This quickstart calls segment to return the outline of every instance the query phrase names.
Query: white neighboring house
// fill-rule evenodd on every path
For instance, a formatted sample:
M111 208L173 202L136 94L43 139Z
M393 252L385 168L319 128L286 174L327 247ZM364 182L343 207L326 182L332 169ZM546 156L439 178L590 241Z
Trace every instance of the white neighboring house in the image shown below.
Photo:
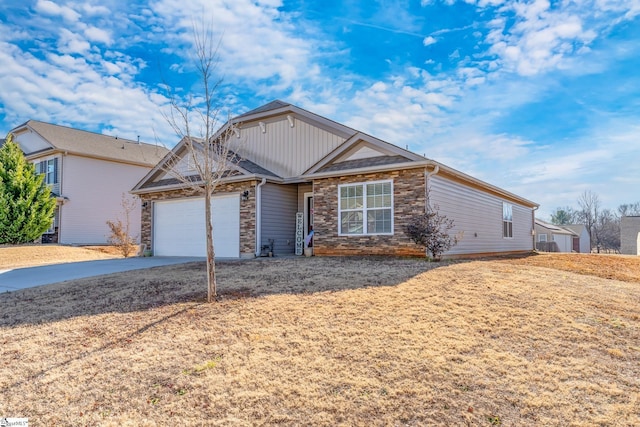
M573 232L577 236L574 236L573 251L581 253L591 253L591 245L590 236L588 231L585 225L581 224L573 224L569 225L563 225L561 227Z
M549 223L536 218L535 221L536 247L538 250L547 251L556 251L548 242L554 242L557 244L557 252L578 252L577 248L574 248L574 239L579 239L580 235L566 226L561 226ZM588 254L589 250L586 251Z
M42 237L42 243L53 243L85 245L106 243L109 232L106 220L123 219L122 196L130 197L129 190L159 162L169 150L162 147L33 120L30 120L10 131L28 160L36 165L36 171L45 175L45 181L58 201L53 226ZM140 206L138 202L136 208L130 215L131 236L140 236Z

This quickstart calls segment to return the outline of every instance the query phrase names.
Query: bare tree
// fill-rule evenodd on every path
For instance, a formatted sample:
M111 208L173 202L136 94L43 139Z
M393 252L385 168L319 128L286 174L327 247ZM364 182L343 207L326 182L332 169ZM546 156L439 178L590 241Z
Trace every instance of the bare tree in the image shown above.
M591 247L595 243L599 253L599 242L596 224L600 213L600 201L597 194L589 190L582 193L578 199L578 203L580 210L578 214L582 222L586 227L591 239Z
M612 251L618 253L620 249L620 219L614 212L609 209L603 209L599 214L595 227L598 238L597 245L598 243L598 250L602 249L608 252Z
M618 207L618 213L620 217L627 216L640 216L640 202L635 202L637 203L627 204L623 204Z
M222 79L216 73L220 58L219 53L220 41L214 43L211 27L198 28L194 23L193 29L194 37L194 64L200 80L202 93L197 98L190 93L186 100L179 97L171 91L169 112L162 112L166 120L180 138L180 142L172 152L164 167L165 172L179 181L185 188L194 193L204 195L207 263L208 302L212 302L217 294L217 288L211 199L221 181L230 174L234 164L240 160L235 149L239 142L234 136L238 130L233 124L217 132L222 123L223 108L217 98Z

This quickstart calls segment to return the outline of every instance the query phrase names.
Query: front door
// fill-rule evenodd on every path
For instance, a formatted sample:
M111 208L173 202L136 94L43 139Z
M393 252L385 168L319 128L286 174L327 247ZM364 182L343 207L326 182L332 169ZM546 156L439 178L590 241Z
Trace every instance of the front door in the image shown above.
M310 193L304 193L304 220L305 240L313 228L313 216L314 212L313 203L313 193L309 192ZM312 244L308 245L312 247Z

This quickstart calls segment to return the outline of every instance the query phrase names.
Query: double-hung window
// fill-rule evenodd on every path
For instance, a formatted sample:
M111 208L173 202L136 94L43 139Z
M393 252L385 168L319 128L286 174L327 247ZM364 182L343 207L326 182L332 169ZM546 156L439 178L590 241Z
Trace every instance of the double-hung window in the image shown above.
M507 203L503 203L503 238L513 238L513 208L511 204Z
M45 160L36 164L36 172L45 176L43 180L45 184L58 184L57 175L57 157L52 159Z
M338 189L339 207L339 235L364 235L393 234L393 185L391 180L375 182L339 185Z

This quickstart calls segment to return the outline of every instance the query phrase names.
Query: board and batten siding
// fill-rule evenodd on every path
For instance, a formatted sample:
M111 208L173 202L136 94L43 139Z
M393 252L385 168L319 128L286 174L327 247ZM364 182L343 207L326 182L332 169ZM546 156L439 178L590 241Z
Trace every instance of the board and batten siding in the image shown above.
M262 193L261 196L261 245L269 245L269 239L274 239L274 255L290 255L295 253L295 221L298 204L298 190L297 185L283 185L268 183L261 188Z
M61 176L61 193L67 199L60 209L59 242L63 244L105 244L110 231L105 221L110 220L124 219L122 203L122 193L128 198L134 197L128 193L143 176L148 172L150 168L82 157L78 156L68 155L63 157L63 168ZM141 211L139 202L136 198L136 207L130 214L130 234L139 239L140 233Z
M450 234L462 233L462 237L456 245L446 254L455 255L460 255L476 253L491 253L515 251L525 251L534 249L531 231L533 227L532 209L463 185L435 175L429 178L429 196L432 207L439 206L439 213L454 221L454 228L450 230ZM513 238L503 238L503 202L510 203L513 207Z
M298 176L302 174L319 160L332 151L346 140L342 137L312 125L296 118L292 128L286 116L282 116L275 120L265 122L265 134L257 123L251 123L241 127L239 149L242 156L259 164L268 170L284 178Z

